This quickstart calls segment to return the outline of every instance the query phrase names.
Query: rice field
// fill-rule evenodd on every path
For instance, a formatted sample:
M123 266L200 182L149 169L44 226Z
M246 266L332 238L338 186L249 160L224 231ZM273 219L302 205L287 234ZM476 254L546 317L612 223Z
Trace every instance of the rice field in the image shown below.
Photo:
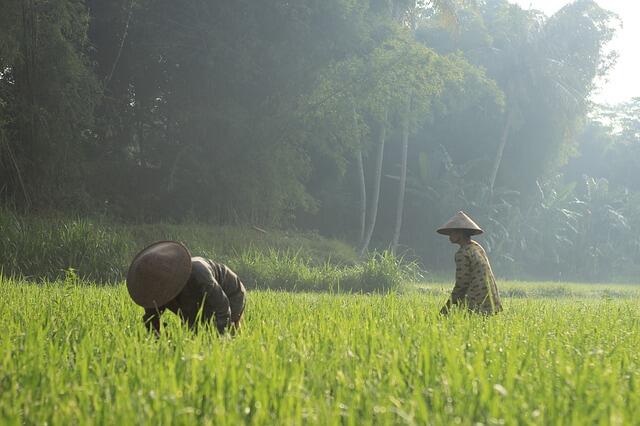
M509 283L506 288L520 288L526 293L504 298L505 313L487 319L458 313L444 318L438 315L448 285L441 284L395 294L363 295L251 291L242 331L237 336L218 337L211 329L192 334L172 315L163 316L166 325L159 340L147 333L141 323L142 309L132 304L123 285L101 287L70 281L39 285L0 277L0 425L37 424L255 424L259 425L470 424L638 424L640 417L640 294L632 287L610 288L614 293L594 293L592 286L573 285L562 295L550 297L535 292L537 283Z

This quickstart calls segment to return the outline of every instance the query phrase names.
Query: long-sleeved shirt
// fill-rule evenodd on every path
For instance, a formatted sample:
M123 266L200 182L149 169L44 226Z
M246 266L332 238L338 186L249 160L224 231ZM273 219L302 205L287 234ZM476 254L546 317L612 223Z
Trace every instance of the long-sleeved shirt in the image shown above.
M193 257L191 274L188 281L183 289L173 300L158 308L145 309L143 320L149 329L160 330L160 317L164 311L168 310L180 316L190 327L194 327L199 319L202 322L214 320L219 332L223 334L230 322L238 323L243 313L245 305L246 291L243 284L234 272L226 266L201 257Z
M456 282L452 292L450 300L448 304L463 305L475 312L486 314L494 314L502 311L502 306L495 279L489 261L485 252L481 245L474 241L469 242L471 243L461 246L455 255L456 271Z

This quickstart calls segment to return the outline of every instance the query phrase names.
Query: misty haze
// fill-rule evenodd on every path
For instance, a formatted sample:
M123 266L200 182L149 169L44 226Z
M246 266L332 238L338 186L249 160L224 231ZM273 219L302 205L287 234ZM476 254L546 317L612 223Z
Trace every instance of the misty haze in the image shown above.
M637 80L638 7L616 1L397 0L0 0L0 290L3 302L0 323L0 424L634 424L640 417L640 286L640 87Z

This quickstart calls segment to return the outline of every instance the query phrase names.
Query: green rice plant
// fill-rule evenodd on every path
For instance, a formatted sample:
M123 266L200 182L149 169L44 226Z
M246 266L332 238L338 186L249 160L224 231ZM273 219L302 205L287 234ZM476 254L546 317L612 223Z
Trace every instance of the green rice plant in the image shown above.
M511 298L536 299L554 299L573 298L596 299L632 299L640 297L640 286L629 284L606 284L555 282L498 281L499 291L502 297ZM448 297L453 287L453 283L445 286L441 283L423 282L414 282L404 286L405 290L444 297Z
M131 302L124 286L100 286L72 281L34 284L16 279L0 278L3 304L0 319L0 424L51 424L294 425L429 424L433 425L518 424L532 425L635 424L640 417L640 351L640 298L606 299L581 296L581 285L571 286L574 296L554 298L504 299L505 312L489 319L456 311L446 318L437 314L444 298L437 295L412 293L364 294L290 293L270 291L251 291L241 334L219 337L211 328L192 333L173 315L167 315L162 337L154 338L141 325L142 309Z

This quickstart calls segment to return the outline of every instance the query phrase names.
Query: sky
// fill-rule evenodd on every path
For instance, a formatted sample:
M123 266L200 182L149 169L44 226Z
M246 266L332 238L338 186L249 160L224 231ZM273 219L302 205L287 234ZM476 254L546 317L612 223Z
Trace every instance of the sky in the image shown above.
M601 7L612 11L619 15L623 23L623 28L619 30L609 47L618 51L619 57L615 68L609 72L607 80L599 83L598 91L591 98L596 102L614 104L627 101L634 97L640 97L640 1L634 0L595 0ZM552 14L571 1L567 0L509 0L525 9L531 8L543 11L547 16Z

